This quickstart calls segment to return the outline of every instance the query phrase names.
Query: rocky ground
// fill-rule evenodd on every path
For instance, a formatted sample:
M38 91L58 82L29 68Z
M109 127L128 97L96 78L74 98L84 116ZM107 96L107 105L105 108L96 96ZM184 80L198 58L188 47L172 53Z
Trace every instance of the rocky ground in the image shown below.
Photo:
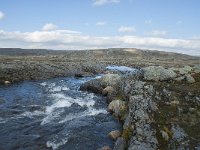
M106 96L108 104L108 110L122 123L123 131L113 131L107 135L116 141L114 150L122 150L126 149L131 150L158 149L200 149L200 97L200 58L186 55L154 51L131 49L114 49L90 51L66 51L68 52L59 51L55 52L43 50L37 51L32 50L8 49L0 49L0 84L8 84L25 80L34 80L57 77L58 76L72 76L80 77L102 73L106 74L102 78L89 81L82 85L79 89L89 91ZM127 73L106 71L106 65L121 65L138 68L137 72ZM110 149L107 145L101 149Z

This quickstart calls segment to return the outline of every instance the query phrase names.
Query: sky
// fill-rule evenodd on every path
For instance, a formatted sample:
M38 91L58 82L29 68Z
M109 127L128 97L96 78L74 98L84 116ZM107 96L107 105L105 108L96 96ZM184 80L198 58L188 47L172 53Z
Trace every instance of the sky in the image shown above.
M68 50L87 49L110 48L137 48L157 50L182 53L191 55L200 56L200 0L0 0L0 47L15 47L19 48Z

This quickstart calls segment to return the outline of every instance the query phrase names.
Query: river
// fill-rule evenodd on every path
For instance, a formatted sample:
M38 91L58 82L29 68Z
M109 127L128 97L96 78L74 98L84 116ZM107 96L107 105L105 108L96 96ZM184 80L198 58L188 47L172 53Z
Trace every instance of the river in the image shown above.
M0 150L37 150L47 150L51 149L56 150L95 150L106 145L113 147L114 143L107 135L112 130L120 129L120 126L117 120L110 114L106 110L107 106L105 98L91 93L79 91L80 84L92 79L91 77L77 79L72 77L70 78L60 78L38 81L25 81L21 83L0 87L0 98L5 100L4 104L0 105Z

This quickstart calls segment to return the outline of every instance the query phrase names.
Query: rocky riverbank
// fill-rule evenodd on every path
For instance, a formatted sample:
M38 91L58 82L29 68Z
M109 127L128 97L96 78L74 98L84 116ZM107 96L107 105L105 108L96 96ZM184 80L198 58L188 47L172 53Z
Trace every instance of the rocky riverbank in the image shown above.
M108 109L116 118L120 120L123 126L122 134L117 134L118 138L115 137L116 142L114 150L121 150L126 149L130 150L159 149L199 149L200 145L199 126L200 122L199 117L200 119L200 65L196 65L194 66L187 66L179 68L165 68L161 66L152 66L141 68L136 72L125 74L121 74L117 73L113 74L109 73L99 79L95 79L87 82L81 86L80 90L87 90L107 96ZM108 149L108 146L101 149Z

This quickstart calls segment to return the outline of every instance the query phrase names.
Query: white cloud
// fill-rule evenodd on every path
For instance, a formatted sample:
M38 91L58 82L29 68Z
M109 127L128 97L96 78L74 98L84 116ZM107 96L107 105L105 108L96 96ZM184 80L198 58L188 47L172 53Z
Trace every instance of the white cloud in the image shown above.
M163 30L153 30L153 31L146 33L146 35L159 37L160 36L166 36L168 32Z
M49 23L45 24L42 28L42 30L46 31L53 30L57 29L57 26L51 23Z
M134 27L122 26L118 29L118 32L135 32L136 31Z
M77 31L67 30L40 31L28 32L9 32L0 30L0 47L10 47L33 48L57 49L65 49L63 50L72 49L85 49L108 48L119 48L123 47L132 48L138 48L153 49L169 51L174 52L178 52L193 55L200 55L200 39L187 39L189 40L181 39L172 39L153 37L149 37L127 36L95 36L85 35Z
M2 20L5 16L5 14L4 13L0 11L0 20Z
M102 21L98 22L97 21L96 26L103 26L107 24L107 22L100 22Z
M119 3L121 1L119 0L93 0L93 5L95 5L99 6L111 3Z

